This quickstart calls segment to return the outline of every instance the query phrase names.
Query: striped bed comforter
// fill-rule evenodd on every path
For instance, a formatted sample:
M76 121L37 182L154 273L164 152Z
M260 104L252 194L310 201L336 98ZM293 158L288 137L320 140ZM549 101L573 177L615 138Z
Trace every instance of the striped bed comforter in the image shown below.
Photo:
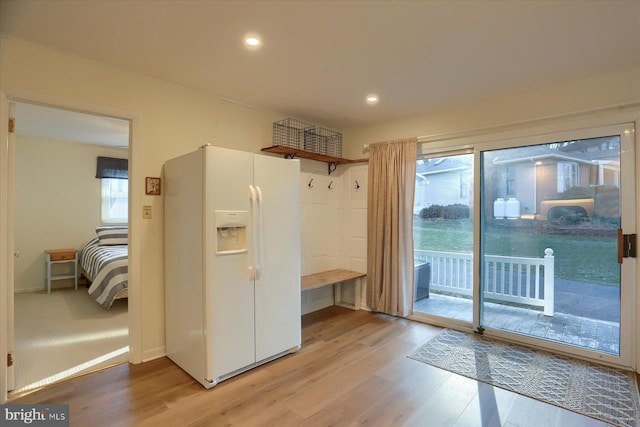
M97 237L88 242L80 249L79 256L79 264L89 277L92 283L88 291L91 296L105 309L109 309L119 292L128 287L128 245L121 245L99 246Z

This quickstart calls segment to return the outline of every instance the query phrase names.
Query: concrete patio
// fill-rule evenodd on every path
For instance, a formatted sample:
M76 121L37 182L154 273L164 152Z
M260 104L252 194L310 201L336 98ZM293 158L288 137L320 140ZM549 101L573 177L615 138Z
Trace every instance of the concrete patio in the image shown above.
M541 310L508 305L504 303L485 302L482 322L484 326L584 348L615 355L619 355L619 341L620 327L619 322L578 316L574 314L568 314L556 311L554 316L545 316ZM472 323L472 300L466 297L443 295L431 291L429 298L421 299L414 304L414 311L468 322Z

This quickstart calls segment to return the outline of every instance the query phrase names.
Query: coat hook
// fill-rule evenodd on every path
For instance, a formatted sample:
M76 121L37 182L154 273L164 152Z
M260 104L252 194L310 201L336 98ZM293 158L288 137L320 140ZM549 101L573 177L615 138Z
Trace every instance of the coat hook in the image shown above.
M308 184L309 189L310 188L311 188L315 187L313 186L312 183L314 179L315 178L311 178L311 179Z
M332 188L333 181L331 181L328 186L328 189L331 190Z
M355 180L355 188L356 190L360 188L360 186L357 180Z

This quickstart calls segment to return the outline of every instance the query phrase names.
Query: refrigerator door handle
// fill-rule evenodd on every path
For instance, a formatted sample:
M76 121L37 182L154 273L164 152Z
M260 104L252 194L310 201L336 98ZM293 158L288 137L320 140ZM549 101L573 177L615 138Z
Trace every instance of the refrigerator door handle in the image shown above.
M256 234L258 238L256 248L257 252L256 255L257 261L256 276L256 280L260 280L264 267L264 231L263 208L263 197L261 189L259 186L256 186L257 200L258 214L257 219L258 225Z
M248 259L249 279L251 281L256 279L256 235L257 231L255 226L255 222L257 207L257 198L255 189L253 185L249 185L249 196L251 207L251 214L254 224L252 224L251 239L249 247Z

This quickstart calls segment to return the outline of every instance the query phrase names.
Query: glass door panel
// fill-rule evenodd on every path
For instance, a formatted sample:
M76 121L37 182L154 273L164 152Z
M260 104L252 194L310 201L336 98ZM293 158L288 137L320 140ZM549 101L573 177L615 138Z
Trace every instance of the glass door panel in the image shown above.
M608 136L486 151L481 152L481 259L479 264L481 293L480 324L485 327L616 356L620 355L621 303L621 269L617 259L617 231L621 225L621 135Z
M424 158L417 160L414 211L414 262L415 266L414 305L414 312L465 322L471 324L473 320L473 178L473 154L461 154L441 157Z

